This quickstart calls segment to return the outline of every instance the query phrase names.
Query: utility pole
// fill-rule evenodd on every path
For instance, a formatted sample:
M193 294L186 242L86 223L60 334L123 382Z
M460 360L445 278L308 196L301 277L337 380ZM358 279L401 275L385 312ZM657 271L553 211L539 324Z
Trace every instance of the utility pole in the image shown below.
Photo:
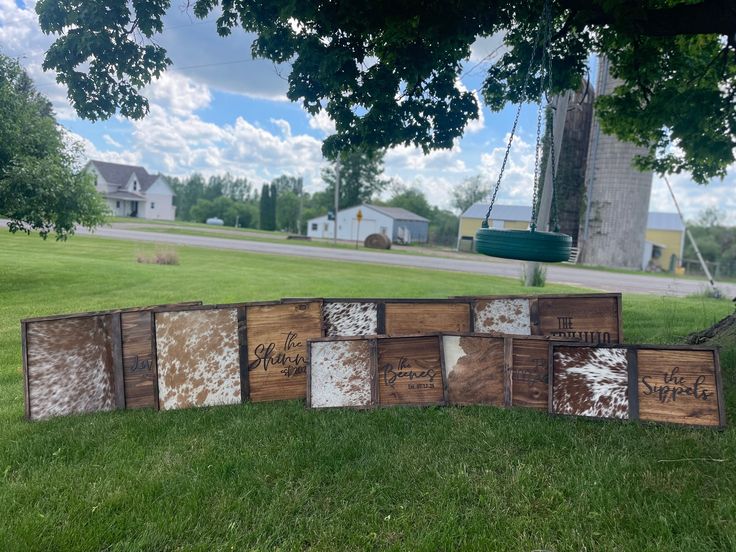
M301 227L303 208L303 177L299 177L297 183L299 194L299 208L297 220L297 234L301 234Z
M335 184L334 207L334 219L333 223L334 227L334 243L337 244L338 228L337 230L338 222L339 199L340 177L340 159L338 154L335 166L335 171L336 175Z
M713 296L717 298L721 297L720 290L717 289L713 278L703 258L695 240L688 227L667 177L663 175L663 178L667 186L676 208L676 209L685 229L686 234L698 258L702 268L708 280L712 290Z
M554 161L549 155L543 180L542 194L540 200L537 222L537 231L548 231L553 195L553 169L558 167L565 124L568 108L573 92L568 91L563 94L555 96L553 105L554 111L552 126L554 134ZM527 262L525 268L525 286L532 286L535 272L539 270L540 262Z

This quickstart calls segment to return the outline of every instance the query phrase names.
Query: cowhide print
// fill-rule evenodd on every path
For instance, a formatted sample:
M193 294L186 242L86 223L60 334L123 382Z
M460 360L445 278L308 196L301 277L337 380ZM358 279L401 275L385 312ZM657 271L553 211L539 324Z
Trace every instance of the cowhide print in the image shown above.
M348 341L324 342L313 342L310 346L310 376L311 396L310 403L313 408L332 407L366 407L371 405L371 363L372 357L369 340L352 340Z
M27 362L29 386L30 418L35 420L64 415L88 412L113 410L115 406L111 327L110 315L99 315L76 318L31 322L27 326Z
M159 397L159 407L164 410L201 406L241 403L241 391L237 308L156 313L155 318Z
M475 331L480 333L491 332L520 335L531 335L531 326L529 300L524 298L511 298L507 299L480 300L475 303L474 314Z
M489 404L502 406L504 401L504 371L503 338L477 337L443 336L443 348L447 381L448 399L451 404L463 405L478 404Z
M342 336L346 337L370 335L378 334L378 307L377 303L359 302L325 302L323 306L323 317L327 336Z
M553 371L553 412L562 414L608 418L629 419L628 384L628 365L626 348L615 348L560 347L555 349Z

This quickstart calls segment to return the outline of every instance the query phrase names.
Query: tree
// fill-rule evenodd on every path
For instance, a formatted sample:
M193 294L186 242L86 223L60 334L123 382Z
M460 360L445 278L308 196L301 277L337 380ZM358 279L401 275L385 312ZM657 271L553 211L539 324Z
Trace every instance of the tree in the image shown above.
M356 149L341 154L339 158L339 205L340 209L351 207L366 202L385 189L389 182L382 178L384 152ZM327 184L327 198L334 198L334 192L337 179L337 161L322 170L322 178Z
M263 184L260 199L260 228L264 230L268 230L272 231L276 229L277 189L276 184Z
M467 209L475 203L483 200L488 197L490 185L485 181L481 175L477 175L465 179L462 183L454 187L452 191L452 198L451 202L453 207L461 213L465 212Z
M11 232L37 230L44 240L52 231L60 241L73 234L77 224L93 229L104 222L107 211L104 201L96 191L92 176L74 169L78 153L72 148L66 146L61 128L56 125L50 102L36 91L31 80L16 62L0 54L0 215L10 219L8 226Z
M402 208L421 216L429 219L432 215L432 208L429 204L423 192L416 188L398 188L392 197L386 204L388 206Z
M291 63L288 96L314 115L324 109L335 122L336 133L325 140L322 151L330 158L356 147L379 149L399 144L413 144L424 149L449 148L471 120L478 117L478 105L473 93L456 85L475 39L503 32L508 50L487 71L481 93L490 109L499 110L508 102L531 101L539 95L541 35L538 31L545 0L488 2L465 0L339 2L324 0L249 2L194 1L194 14L201 19L216 13L218 34L227 36L238 26L257 35L252 46L252 55L281 63ZM603 129L650 148L640 163L661 172L689 170L697 181L724 175L736 145L736 11L732 0L551 0L551 82L543 85L550 93L577 87L592 52L608 55L624 85L598 103ZM42 29L58 36L46 54L44 68L56 70L59 80L68 86L70 100L81 116L94 119L111 117L117 111L135 118L145 116L149 105L139 90L171 64L164 49L153 40L163 29L162 17L170 4L167 0L89 3L78 0L40 0L36 7ZM531 66L531 79L525 81L526 67Z

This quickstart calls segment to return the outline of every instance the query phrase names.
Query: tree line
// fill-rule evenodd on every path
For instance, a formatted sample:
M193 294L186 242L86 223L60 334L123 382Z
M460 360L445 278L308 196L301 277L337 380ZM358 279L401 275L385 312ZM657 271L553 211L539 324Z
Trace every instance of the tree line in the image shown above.
M429 240L431 244L452 246L456 244L459 219L456 213L430 205L424 193L417 188L401 185L383 176L383 152L366 152L355 151L341 155L339 162L330 163L321 173L326 186L324 190L310 193L305 190L302 178L288 175L282 175L259 187L243 177L235 177L229 174L211 176L207 179L198 173L186 178L169 177L175 196L176 218L183 221L204 222L210 218L220 218L224 225L307 234L307 220L323 215L334 207L334 197L339 175L339 208L343 209L364 203L403 208L429 219ZM452 206L460 212L485 196L488 187L481 177L472 177L452 189ZM386 201L378 197L387 190L390 194Z

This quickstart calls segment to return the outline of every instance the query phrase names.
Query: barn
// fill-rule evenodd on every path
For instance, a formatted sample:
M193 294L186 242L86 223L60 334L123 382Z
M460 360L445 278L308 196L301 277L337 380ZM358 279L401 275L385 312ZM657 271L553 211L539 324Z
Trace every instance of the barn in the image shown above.
M387 207L365 204L338 211L337 217L337 239L347 241L363 241L369 234L378 233L388 236L395 243L428 243L428 232L429 220L403 208ZM321 238L328 239L334 237L334 225L335 221L329 220L327 214L308 220L307 235L312 238ZM358 222L358 212L362 213L362 219Z

